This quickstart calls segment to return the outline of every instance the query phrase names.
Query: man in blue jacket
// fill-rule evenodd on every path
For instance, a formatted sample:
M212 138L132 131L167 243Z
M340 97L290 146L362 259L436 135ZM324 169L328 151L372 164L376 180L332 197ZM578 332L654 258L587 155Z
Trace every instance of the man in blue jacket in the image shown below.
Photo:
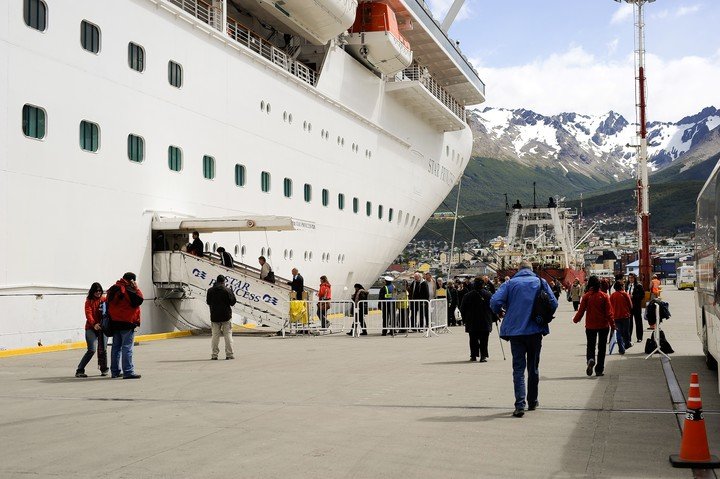
M490 305L493 312L504 317L500 327L500 337L510 341L513 361L513 376L515 399L514 417L522 417L527 403L528 410L535 410L538 406L539 361L543 336L549 334L549 327L540 320L532 315L535 298L541 286L548 294L554 311L559 305L549 285L533 273L530 261L523 261L518 272L510 280L503 283L491 299ZM525 382L525 371L526 367L528 372L527 393Z

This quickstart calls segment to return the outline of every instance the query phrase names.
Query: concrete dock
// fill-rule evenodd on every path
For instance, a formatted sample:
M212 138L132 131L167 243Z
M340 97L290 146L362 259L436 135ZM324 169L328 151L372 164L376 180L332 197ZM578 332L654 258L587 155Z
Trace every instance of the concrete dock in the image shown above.
M322 478L633 477L692 477L692 471L670 468L667 455L678 453L681 435L660 358L645 359L640 343L623 355L608 356L605 377L586 377L584 325L571 323L572 306L561 296L561 306L543 346L541 362L540 409L512 419L513 396L509 344L504 344L508 360L503 362L497 332L491 334L489 363L470 363L466 333L459 327L437 337L349 337L341 333L320 337L235 337L235 361L210 361L210 337L201 336L152 342L135 347L135 364L141 380L102 379L89 365L87 380L72 377L83 350L0 359L0 478ZM720 452L720 398L716 373L707 370L695 331L694 293L667 286L664 293L674 315L663 328L676 352L670 364L685 395L691 372L699 372L711 451Z

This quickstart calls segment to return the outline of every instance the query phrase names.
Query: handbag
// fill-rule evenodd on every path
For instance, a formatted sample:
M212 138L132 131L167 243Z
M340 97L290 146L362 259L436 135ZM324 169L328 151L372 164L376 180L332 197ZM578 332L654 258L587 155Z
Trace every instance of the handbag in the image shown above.
M102 332L107 336L113 336L113 332L111 324L111 318L108 311L107 302L103 301L100 306L100 310L102 315L100 325Z
M546 326L551 322L554 317L554 310L549 295L543 286L542 279L538 277L539 283L539 288L536 294L531 315L540 326Z
M275 276L273 271L271 269L270 271L264 279L267 282L271 283L275 283Z

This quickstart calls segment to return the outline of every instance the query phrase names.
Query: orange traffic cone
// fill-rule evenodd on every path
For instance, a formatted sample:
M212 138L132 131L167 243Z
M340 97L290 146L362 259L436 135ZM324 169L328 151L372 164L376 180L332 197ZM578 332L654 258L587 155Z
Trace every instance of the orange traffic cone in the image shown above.
M709 450L701 400L698 373L692 373L690 381L685 419L679 455L670 455L669 459L673 467L684 468L720 468L720 459L716 456L710 454Z

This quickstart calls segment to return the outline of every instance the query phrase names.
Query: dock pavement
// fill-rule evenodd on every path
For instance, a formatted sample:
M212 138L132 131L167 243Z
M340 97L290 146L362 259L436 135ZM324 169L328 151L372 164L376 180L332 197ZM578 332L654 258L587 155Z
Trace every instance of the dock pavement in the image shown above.
M661 360L657 357L646 360L639 343L623 355L608 356L605 377L586 377L584 325L571 323L572 305L561 297L560 308L542 347L539 408L520 419L511 417L513 398L509 344L504 344L508 360L503 360L496 331L490 338L490 360L486 363L470 363L466 333L458 326L437 337L382 337L377 334L353 339L341 333L320 337L235 337L235 361L210 361L210 337L196 336L141 344L135 348L136 370L144 376L139 380L105 379L88 366L89 379L72 377L83 350L66 351L0 359L0 478L479 478L603 477L614 478L690 478L693 471L670 468L667 455L678 453L681 436ZM672 317L664 326L675 352L670 363L683 394L687 394L690 372L699 372L711 452L720 452L720 397L716 373L707 370L695 330L694 293L666 286L663 295L670 304Z

